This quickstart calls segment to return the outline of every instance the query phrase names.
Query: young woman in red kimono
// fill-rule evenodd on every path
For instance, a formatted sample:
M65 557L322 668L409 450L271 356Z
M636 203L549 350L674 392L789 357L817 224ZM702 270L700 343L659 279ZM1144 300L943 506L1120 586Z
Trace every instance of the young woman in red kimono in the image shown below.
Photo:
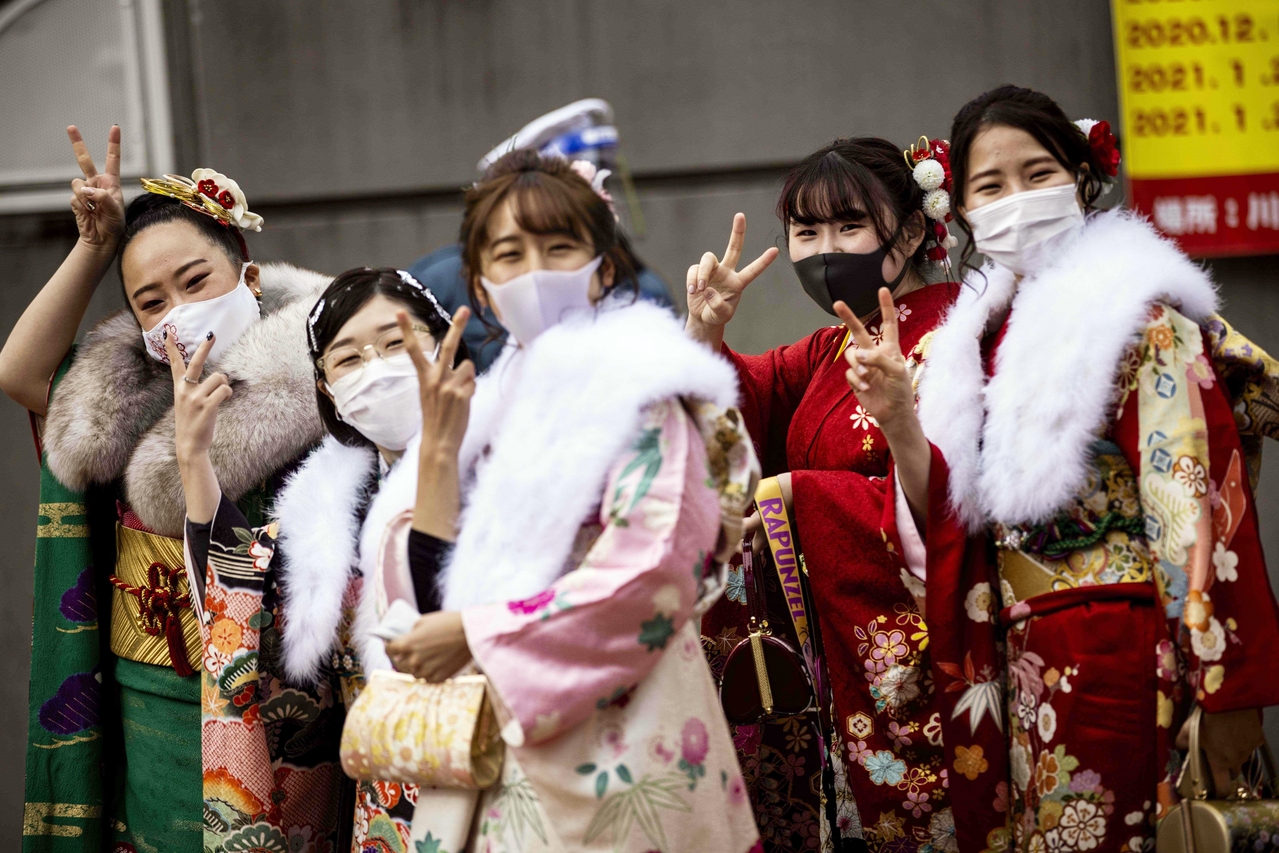
M870 849L955 851L934 691L929 678L922 578L908 571L894 521L897 510L884 483L889 470L889 441L873 414L862 406L845 381L842 352L857 345L845 324L823 328L796 343L759 355L739 355L722 342L744 288L777 256L774 248L740 271L735 271L745 234L745 216L737 214L723 260L709 253L688 271L688 332L724 354L735 364L742 386L742 409L766 476L778 476L797 526L823 636L836 722L835 821L843 839L864 838ZM901 344L913 371L927 356L929 336L957 295L957 284L925 284L934 262L946 257L945 143L914 152L921 164L912 170L900 149L880 138L838 140L809 156L789 174L776 210L786 229L789 256L806 291L830 314L841 300L864 318L873 337L882 331L877 291L886 284L894 293L887 316L901 331ZM820 801L821 756L811 719L801 718L736 728L736 738L767 850L810 850L826 817ZM740 566L731 577L728 594L703 620L703 642L717 672L727 652L749 633L744 583ZM790 626L779 591L773 590L774 626Z
M927 581L934 677L945 702L941 715L960 849L1151 851L1157 821L1176 799L1176 734L1193 702L1202 706L1204 747L1221 791L1261 739L1259 708L1279 701L1271 654L1279 640L1279 611L1267 580L1240 433L1222 368L1230 336L1208 275L1136 215L1091 210L1119 159L1105 123L1072 123L1048 96L1010 86L988 92L959 111L952 130L955 204L976 245L993 263L976 272L932 340L930 365L919 385L919 420L934 448L913 447L893 454L898 465L931 463L927 518ZM1255 431L1245 394L1239 422Z

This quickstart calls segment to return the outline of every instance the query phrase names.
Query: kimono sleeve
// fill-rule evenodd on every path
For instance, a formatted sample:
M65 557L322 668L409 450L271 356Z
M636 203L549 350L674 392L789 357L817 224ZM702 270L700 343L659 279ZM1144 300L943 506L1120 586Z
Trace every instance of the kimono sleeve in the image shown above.
M823 332L819 331L791 345L779 347L759 355L743 355L723 346L722 353L735 366L741 386L741 409L749 433L752 437L765 475L773 475L787 470L786 443L792 416L802 399L820 359Z
M1156 563L1156 585L1175 636L1180 633L1188 665L1187 679L1196 699L1210 713L1279 703L1279 684L1273 677L1272 651L1279 643L1279 608L1270 587L1259 538L1256 508L1232 403L1211 362L1211 353L1198 325L1165 305L1154 306L1141 341L1130 350L1120 386L1127 394L1113 434L1137 474L1148 543Z
M198 596L194 596L204 641L204 674L201 685L203 764L206 775L237 778L255 807L263 811L270 807L274 776L259 771L273 764L261 718L259 681L261 632L272 623L273 615L263 607L267 571L275 552L276 524L253 529L238 508L223 495L208 532L206 565L191 566L192 544L189 529L187 542L188 570L199 569L203 582Z
M508 723L503 735L515 747L543 742L585 721L594 712L626 701L629 693L648 675L671 640L692 614L702 573L706 571L720 526L718 495L708 477L705 448L692 418L673 399L650 407L636 442L614 463L607 478L599 518L603 530L580 563L543 592L528 599L467 609L461 613L469 646L519 730Z
M1004 715L1006 699L1002 675L1006 667L1001 644L1003 629L997 614L998 581L994 561L988 558L986 535L967 531L949 498L949 470L943 455L934 444L930 466L927 523L925 534L927 619L931 673L940 696L936 706L939 713L957 842L960 850L1003 850L1012 847L1006 817L1010 780Z

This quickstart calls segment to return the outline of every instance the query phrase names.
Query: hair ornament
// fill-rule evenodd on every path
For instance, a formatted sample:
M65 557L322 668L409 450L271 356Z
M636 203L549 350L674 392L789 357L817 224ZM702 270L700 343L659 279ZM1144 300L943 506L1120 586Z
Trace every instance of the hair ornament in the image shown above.
M173 198L199 212L217 219L222 224L244 230L261 231L262 217L249 211L246 198L238 183L222 174L208 168L197 168L189 179L179 175L167 174L160 178L142 178L141 183L145 191Z
M903 151L907 166L911 169L913 179L925 194L922 205L923 214L932 222L931 240L935 243L927 251L928 258L945 266L949 271L948 249L957 245L957 241L950 233L946 223L952 221L951 194L953 184L949 160L950 145L947 140L930 140L924 135L908 149Z
M313 355L317 349L317 343L314 333L314 327L322 315L326 302L325 298L321 297L313 308L308 318L308 342Z
M407 270L397 269L396 272L404 284L422 293L431 303L437 312L444 320L447 323L451 322L451 316L443 307L433 292L423 284Z
M1121 157L1116 137L1112 133L1108 120L1080 119L1073 122L1087 138L1092 152L1105 174L1112 178L1117 177Z
M604 182L613 173L608 169L600 169L594 164L589 161L580 159L570 162L570 168L587 182L595 193L606 202L615 219L618 218L614 201L611 195L604 187Z

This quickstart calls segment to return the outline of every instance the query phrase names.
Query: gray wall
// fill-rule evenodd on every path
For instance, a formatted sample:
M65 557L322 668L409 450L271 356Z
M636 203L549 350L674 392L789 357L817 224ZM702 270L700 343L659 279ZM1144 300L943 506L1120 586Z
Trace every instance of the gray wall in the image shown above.
M679 288L685 268L707 250L722 251L733 212L743 210L749 217L747 252L760 252L781 236L772 212L782 168L837 135L876 134L907 145L920 134L944 135L954 112L969 96L1008 80L1048 91L1073 115L1118 120L1108 4L974 0L962 4L919 0L908 8L896 0L795 4L753 0L731 3L474 0L470 2L171 0L166 5L180 172L208 164L236 178L268 224L249 244L259 260L285 260L333 273L358 264L403 265L454 238L460 211L459 187L471 181L477 158L529 118L580 97L600 96L613 102L649 228L636 245L645 260ZM7 477L0 533L11 545L2 569L10 591L0 598L0 644L10 652L0 660L0 765L10 769L0 781L0 839L19 834L37 474L25 413L6 401L0 408L0 470ZM0 217L1 335L6 332L75 239L69 215ZM778 263L753 284L728 335L730 345L752 352L790 341L829 321L801 292L785 265ZM1279 353L1279 257L1215 263L1231 320L1268 350ZM1279 555L1279 463L1270 462L1263 479L1261 506L1269 553ZM111 278L94 301L93 318L119 305L118 284Z

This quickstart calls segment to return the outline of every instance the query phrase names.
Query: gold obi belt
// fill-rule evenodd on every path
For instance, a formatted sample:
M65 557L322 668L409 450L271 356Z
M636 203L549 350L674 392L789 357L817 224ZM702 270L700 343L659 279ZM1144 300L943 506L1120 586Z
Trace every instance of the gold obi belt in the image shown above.
M1126 530L1109 530L1100 540L1075 549L1055 558L1017 548L1015 536L997 539L997 561L1003 607L1007 608L1037 596L1072 588L1128 583L1146 583L1151 582L1153 561L1142 537L1130 535Z
M118 656L132 661L173 668L179 676L192 675L201 664L203 647L198 624L191 603L181 540L133 529L116 523L116 573L109 578L114 587L111 624L111 651Z

